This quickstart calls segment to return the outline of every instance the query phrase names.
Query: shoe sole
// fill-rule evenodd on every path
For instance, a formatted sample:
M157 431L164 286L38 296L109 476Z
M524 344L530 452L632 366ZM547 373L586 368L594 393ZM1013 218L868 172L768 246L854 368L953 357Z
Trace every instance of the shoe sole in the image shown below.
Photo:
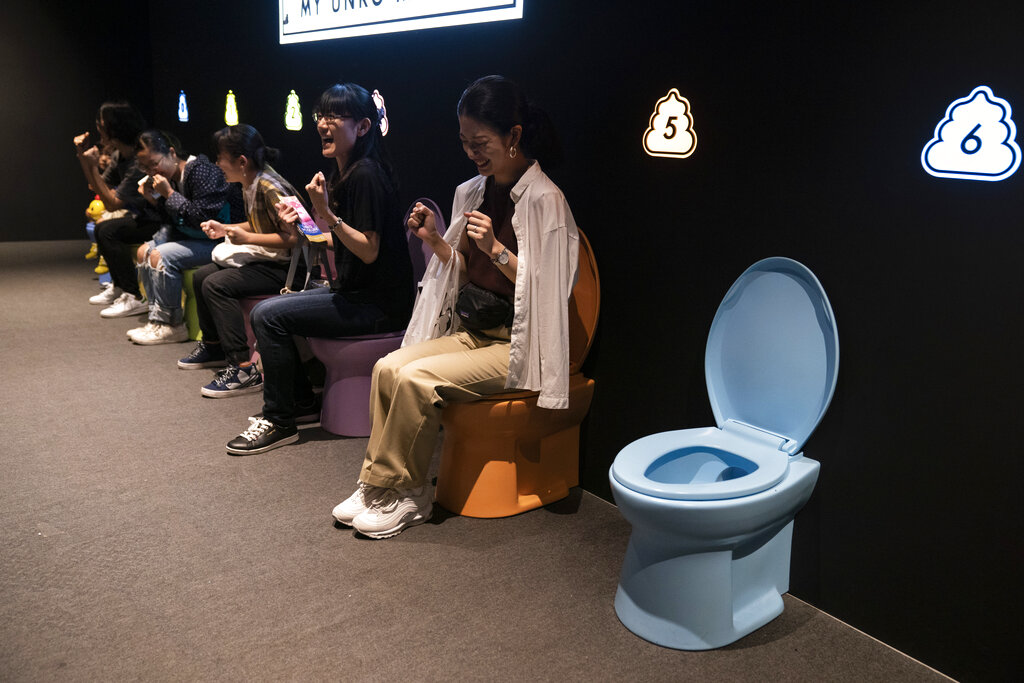
M233 396L246 394L261 391L263 387L263 382L258 384L227 390L209 390L205 386L201 388L201 394L206 397L213 398L225 398Z
M233 455L248 455L261 453L296 442L300 435L296 434L283 438L271 444L261 448L251 449L234 449L226 447L227 453Z
M174 343L180 343L189 341L187 335L182 338L170 338L150 340L151 339L145 339L131 338L132 342L138 345L156 345Z
M109 314L104 311L100 311L100 316L104 318L111 319L134 316L139 315L144 313L148 313L148 306L137 310L130 310Z
M425 514L417 513L413 519L404 519L395 526L387 530L368 532L353 526L354 529L363 535L376 540L386 539L396 536L407 528L427 522L432 516L432 506Z
M179 360L177 363L177 367L184 370L192 370L212 368L222 368L227 366L227 361L211 361L203 363L186 363Z

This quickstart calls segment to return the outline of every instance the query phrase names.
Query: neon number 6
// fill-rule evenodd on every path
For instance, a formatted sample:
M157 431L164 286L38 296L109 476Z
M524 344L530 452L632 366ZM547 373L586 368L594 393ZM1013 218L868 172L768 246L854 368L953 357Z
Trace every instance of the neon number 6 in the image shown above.
M976 153L981 149L982 143L981 139L975 134L981 126L980 122L974 127L962 141L960 146L962 151L968 155ZM973 141L973 149L968 149L968 141Z
M668 130L664 134L664 139L670 139L674 137L677 132L677 128L674 122L678 117L676 116L670 116L667 121L666 125L666 129L670 129L670 133Z

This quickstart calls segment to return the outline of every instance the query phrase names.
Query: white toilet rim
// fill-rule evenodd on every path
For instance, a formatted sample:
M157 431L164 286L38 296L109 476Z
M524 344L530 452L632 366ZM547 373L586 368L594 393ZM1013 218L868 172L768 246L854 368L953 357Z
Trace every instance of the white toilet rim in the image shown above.
M788 474L790 454L769 447L759 448L744 443L714 427L705 429L678 430L649 435L631 443L621 450L612 464L612 475L619 484L638 493L668 500L724 500L743 497L762 492L780 482ZM699 450L715 451L751 462L757 466L755 470L739 477L704 483L672 483L655 480L648 476L649 469L660 458L680 451Z

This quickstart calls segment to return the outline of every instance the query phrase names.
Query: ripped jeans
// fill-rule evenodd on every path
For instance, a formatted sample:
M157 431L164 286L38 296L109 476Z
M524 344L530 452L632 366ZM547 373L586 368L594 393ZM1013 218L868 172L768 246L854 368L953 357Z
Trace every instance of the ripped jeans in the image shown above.
M183 323L182 294L183 271L210 263L213 249L220 240L198 239L185 239L178 241L167 241L168 230L161 230L146 245L146 256L138 267L139 275L149 303L149 320L153 322L176 325ZM150 253L155 249L160 253L159 265L154 269L150 264Z

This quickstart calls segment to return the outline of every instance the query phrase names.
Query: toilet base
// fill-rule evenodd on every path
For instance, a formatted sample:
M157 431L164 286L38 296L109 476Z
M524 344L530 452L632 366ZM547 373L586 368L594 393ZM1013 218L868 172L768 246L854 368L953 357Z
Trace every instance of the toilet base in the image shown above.
M614 604L618 618L630 630L646 640L665 647L684 650L706 650L725 646L745 636L779 616L783 610L782 594L788 591L793 519L772 534L763 534L761 539L732 549L680 555L666 553L666 539L653 533L647 538L635 531L631 536Z
M473 402L448 405L442 415L444 437L435 493L437 502L446 509L459 515L481 518L494 518L510 516L547 505L568 496L569 489L578 485L580 424L589 409L595 382L576 373L570 377L570 407L565 410L548 410L537 407L537 394L532 392L507 393Z

